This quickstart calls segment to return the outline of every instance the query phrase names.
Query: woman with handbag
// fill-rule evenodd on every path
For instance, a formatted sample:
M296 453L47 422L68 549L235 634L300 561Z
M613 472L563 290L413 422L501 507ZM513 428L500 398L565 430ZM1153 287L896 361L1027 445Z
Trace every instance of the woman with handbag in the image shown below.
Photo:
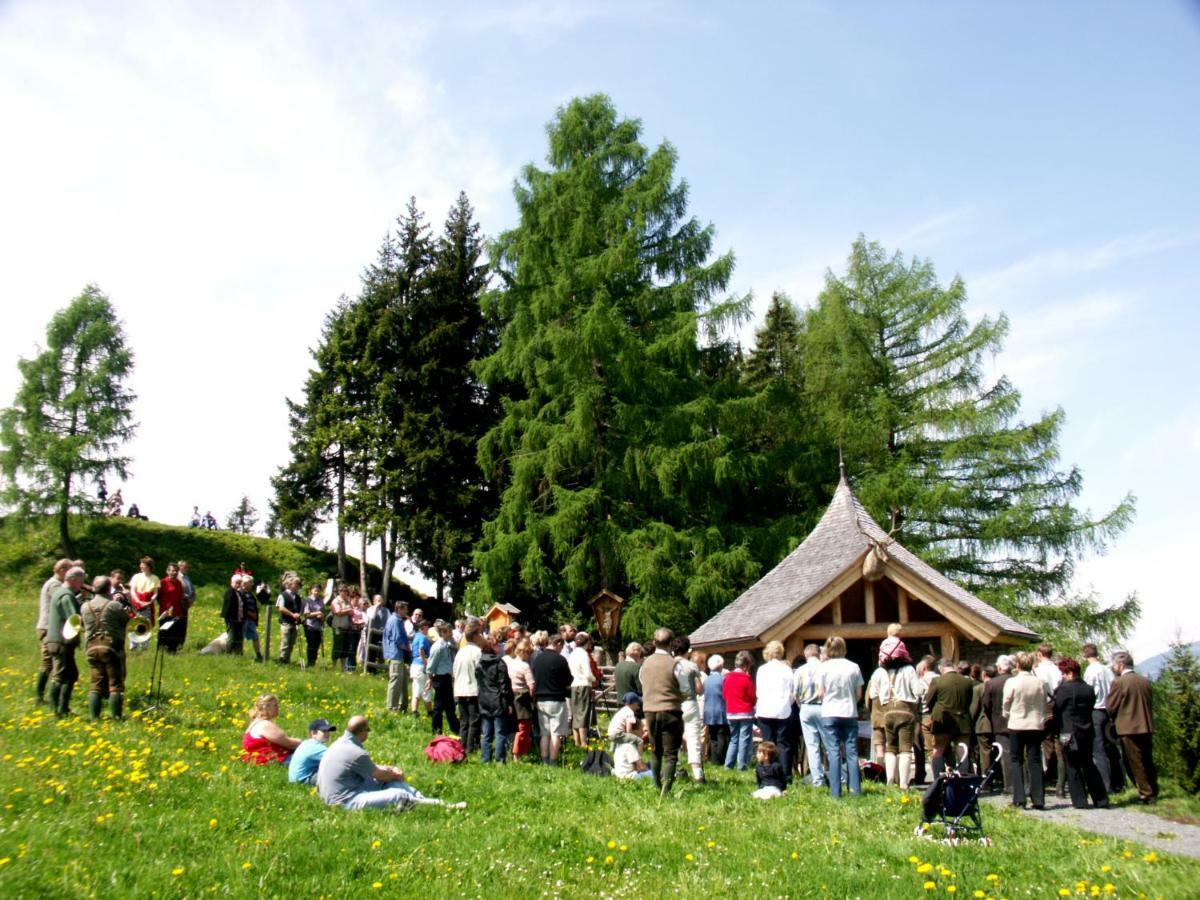
M1110 806L1106 787L1093 758L1094 732L1092 714L1096 702L1094 689L1081 679L1080 667L1074 659L1067 658L1056 663L1063 676L1053 695L1053 734L1062 747L1066 765L1067 785L1073 808L1086 808L1089 794L1095 808L1106 808Z

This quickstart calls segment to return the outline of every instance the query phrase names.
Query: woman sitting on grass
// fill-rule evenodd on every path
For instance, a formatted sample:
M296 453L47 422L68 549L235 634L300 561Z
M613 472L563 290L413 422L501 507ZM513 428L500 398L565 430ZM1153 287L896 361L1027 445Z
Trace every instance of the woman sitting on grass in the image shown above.
M280 712L278 698L272 694L258 696L252 708L250 722L243 736L243 752L241 757L243 761L259 765L275 762L286 763L295 749L301 744L300 740L289 736L274 722Z

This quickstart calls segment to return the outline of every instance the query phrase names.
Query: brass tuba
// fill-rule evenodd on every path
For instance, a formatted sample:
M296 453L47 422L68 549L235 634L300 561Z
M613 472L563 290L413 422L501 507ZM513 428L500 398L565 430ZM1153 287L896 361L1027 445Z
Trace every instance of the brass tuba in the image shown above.
M129 627L129 636L131 644L135 647L139 647L148 643L151 638L153 630L153 626L151 622L139 616L135 616L132 621Z

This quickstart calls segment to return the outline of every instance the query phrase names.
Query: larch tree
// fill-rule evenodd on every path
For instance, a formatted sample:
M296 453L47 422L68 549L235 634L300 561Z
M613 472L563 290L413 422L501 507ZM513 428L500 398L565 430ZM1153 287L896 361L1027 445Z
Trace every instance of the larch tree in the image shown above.
M724 605L759 571L746 547L728 542L707 504L720 442L701 342L715 343L720 324L745 312L745 298L720 299L734 267L732 254L712 258L713 229L687 216L687 186L675 179L676 153L668 143L651 150L640 142L640 123L618 117L608 97L594 96L569 102L549 124L548 170L528 165L515 191L520 225L498 238L492 260L502 285L489 303L503 325L498 349L478 370L488 384L511 383L500 422L480 441L479 460L487 476L504 484L497 515L487 522L474 558L481 577L467 596L480 603L509 599L534 621L555 616L579 617L595 592L604 587L626 597L625 630L639 634L660 623L686 629Z
M965 312L966 286L959 277L942 287L930 262L888 255L880 245L860 237L853 245L844 276L828 273L824 290L806 317L803 346L806 392L830 444L841 445L860 500L882 522L896 509L901 517L905 545L984 598L1031 625L1050 629L1083 616L1092 634L1113 636L1129 626L1138 611L1136 597L1104 610L1090 599L1069 596L1071 577L1080 554L1102 551L1133 519L1133 499L1128 497L1096 518L1075 507L1083 482L1079 468L1060 466L1058 442L1065 415L1060 408L1027 422L1020 419L1020 394L1005 377L988 379L987 362L1001 350L1008 325L1006 318L969 320Z
M136 430L131 411L136 397L126 384L133 368L133 356L110 300L94 285L88 285L66 308L56 313L47 327L46 348L31 359L18 361L22 381L12 406L0 413L0 469L6 477L5 501L23 514L56 512L63 552L73 556L69 524L70 511L93 512L98 504L89 487L98 486L108 472L127 478L130 459L120 451Z

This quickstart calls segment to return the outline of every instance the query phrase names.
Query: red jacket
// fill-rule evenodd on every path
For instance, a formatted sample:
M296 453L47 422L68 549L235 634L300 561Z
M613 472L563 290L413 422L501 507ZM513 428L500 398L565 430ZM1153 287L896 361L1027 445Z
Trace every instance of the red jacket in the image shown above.
M722 686L722 693L725 700L727 716L753 716L756 702L756 693L753 679L749 674L738 669L734 669L726 674Z
M174 577L164 577L161 582L158 598L160 613L172 618L179 618L186 614L182 583Z

